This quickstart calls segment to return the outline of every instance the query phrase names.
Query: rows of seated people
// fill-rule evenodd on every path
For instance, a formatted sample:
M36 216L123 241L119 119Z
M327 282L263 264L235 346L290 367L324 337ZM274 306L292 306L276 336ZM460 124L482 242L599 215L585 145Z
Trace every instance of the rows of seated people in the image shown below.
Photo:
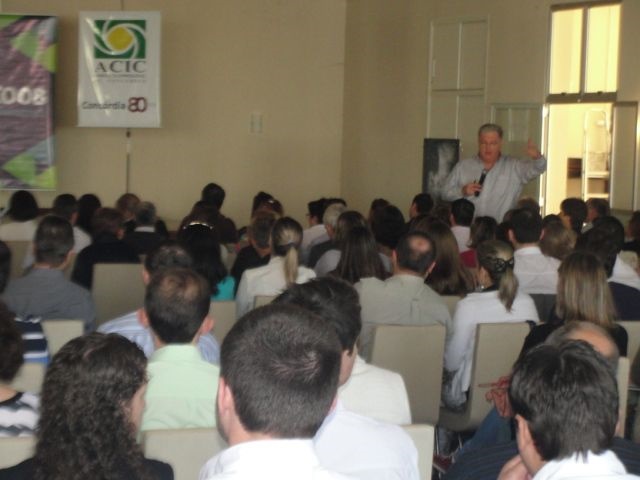
M46 458L59 458L72 472L88 461L87 475L108 465L98 465L89 449L82 454L42 441L44 435L59 435L53 416L62 382L71 380L52 367L78 368L77 387L81 392L89 378L111 383L109 376L90 375L73 365L75 355L90 357L94 349L111 348L127 365L136 364L123 397L127 413L115 419L103 417L114 392L86 405L69 405L70 414L133 425L93 440L97 449L111 441L119 444L116 462L124 478L144 478L144 470L159 478L170 478L170 468L158 462L144 461L135 442L136 432L169 428L209 428L217 426L215 398L220 402L220 345L211 332L216 319L209 317L210 302L235 301L238 318L251 317L257 297L277 297L275 303L298 306L324 320L340 342L338 403L312 434L322 467L359 478L417 478L416 449L399 426L412 422L405 384L399 375L369 364L377 325L443 325L446 329L442 402L449 409L463 409L470 385L476 327L483 322L530 322L531 328L522 348L523 355L565 325L580 321L596 325L610 335L620 355L635 359L631 378L640 385L640 355L627 351L628 335L617 320L640 320L640 280L636 263L640 238L640 211L633 214L626 231L602 200L565 199L558 214L541 218L539 205L526 198L499 223L491 217L474 217L474 204L464 199L435 206L428 194L417 194L410 207L408 223L399 209L383 199L374 200L366 217L335 197L308 202L308 229L284 214L281 202L263 191L254 197L249 225L239 230L221 211L226 193L220 186L210 183L172 237L151 203L130 194L122 195L114 208L102 207L96 195L58 195L49 214L38 220L38 207L29 192L15 192L0 231L0 240L33 242L23 262L25 273L8 282L11 251L0 241L0 289L3 293L2 371L0 394L0 436L34 434L41 410L40 437L34 460L17 471L23 472L47 472ZM92 289L94 265L101 263L140 263L147 294L139 309L97 326ZM49 363L46 339L39 324L42 319L82 319L87 335L55 357L45 379L42 403L33 395L14 391L8 386L23 360ZM513 438L510 412L494 410L483 439L475 437L452 458L458 463L500 438ZM108 334L124 336L143 350L144 358ZM98 436L79 423L77 432L67 431L70 436ZM458 297L453 313L444 298ZM20 330L23 343L16 340L12 326ZM236 257L228 272L226 265L229 254ZM91 392L103 391L93 384Z

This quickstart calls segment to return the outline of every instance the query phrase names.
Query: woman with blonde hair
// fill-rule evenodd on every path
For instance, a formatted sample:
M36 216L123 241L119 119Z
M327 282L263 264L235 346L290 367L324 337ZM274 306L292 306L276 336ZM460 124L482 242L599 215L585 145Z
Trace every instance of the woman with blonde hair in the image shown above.
M299 251L302 238L302 228L298 222L289 217L284 217L277 220L273 226L271 233L271 257L267 265L245 271L241 278L236 297L236 310L238 318L253 308L254 301L256 296L276 296L293 283L304 283L317 275L313 270L299 265Z
M481 291L469 294L458 302L453 318L453 333L449 338L445 346L444 366L451 379L445 383L443 396L447 406L454 408L462 405L466 400L466 392L469 388L474 350L474 339L477 325L483 323L521 322L530 320L538 323L538 314L534 303L529 295L518 292L518 282L513 272L514 260L512 247L507 243L496 240L489 240L479 245L477 251L479 268L477 276Z
M543 235L539 243L540 250L546 255L562 261L573 251L577 237L574 231L565 227L562 223L556 222L552 222L543 228Z
M564 324L573 321L586 321L600 326L610 334L615 342L621 355L625 356L627 352L628 336L626 330L616 323L617 314L611 293L605 269L600 261L594 254L583 251L576 251L567 256L560 265L558 272L558 281L555 311L546 322L533 328L525 340L521 355L525 353L531 348L545 341L552 332Z

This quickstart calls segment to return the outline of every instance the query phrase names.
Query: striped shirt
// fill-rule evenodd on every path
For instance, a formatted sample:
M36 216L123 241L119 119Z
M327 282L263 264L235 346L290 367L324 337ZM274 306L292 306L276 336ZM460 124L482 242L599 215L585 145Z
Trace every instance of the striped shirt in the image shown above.
M38 317L27 316L26 318L15 317L15 321L22 334L24 345L24 358L25 362L35 362L47 364L49 360L48 344L42 328L41 319Z
M0 437L27 436L34 435L38 421L39 415L39 397L30 393L17 392L13 397L1 402L0 403Z

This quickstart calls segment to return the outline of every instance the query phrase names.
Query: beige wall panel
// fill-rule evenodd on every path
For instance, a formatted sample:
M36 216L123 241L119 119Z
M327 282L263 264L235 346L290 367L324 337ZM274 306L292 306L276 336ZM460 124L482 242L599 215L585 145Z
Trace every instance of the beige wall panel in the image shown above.
M612 138L611 179L611 193L610 204L613 209L630 211L634 209L634 200L635 194L634 190L636 162L637 136L638 110L638 104L632 104L614 105L612 112L613 121Z
M460 29L458 23L434 23L432 29L432 43L433 59L431 75L431 86L433 90L448 90L458 89L460 60L459 52L460 42Z
M431 94L430 102L431 100L430 119L428 137L433 138L457 138L457 127L458 95L456 92L435 92Z
M460 158L467 158L477 154L477 133L478 127L485 122L485 114L484 97L481 95L461 95L459 99L459 109L458 136L460 140Z
M483 89L485 86L485 78L487 43L487 22L466 22L461 25L460 78L460 89Z
M180 219L188 211L206 182L215 181L223 185L229 194L223 210L241 225L247 223L252 196L259 190L268 191L281 199L288 213L303 221L307 200L324 195L338 195L340 191L340 161L342 146L342 117L346 4L344 0L242 0L187 0L179 2L164 0L123 0L125 10L159 10L162 15L162 129L133 129L131 139L131 191L157 203L160 214L170 220ZM94 191L109 204L126 189L126 137L123 129L82 129L74 127L77 66L77 11L82 10L119 10L122 2L49 0L4 0L3 8L28 13L44 11L61 16L60 43L60 65L56 92L59 180L59 189L76 193ZM252 112L261 112L263 132L249 134Z
M620 46L619 54L618 97L618 101L636 101L640 100L640 55L638 55L638 26L640 23L640 2L636 0L624 0L622 4L621 15Z

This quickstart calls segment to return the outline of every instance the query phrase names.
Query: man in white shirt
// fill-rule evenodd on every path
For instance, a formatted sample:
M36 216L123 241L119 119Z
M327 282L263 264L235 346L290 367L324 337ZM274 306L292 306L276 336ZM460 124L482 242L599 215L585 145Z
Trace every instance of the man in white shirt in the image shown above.
M326 480L347 478L321 467L312 439L329 411L335 399L340 371L340 345L336 334L324 320L301 308L289 305L269 305L251 311L237 322L225 338L221 354L221 368L217 400L218 429L231 446L208 461L200 472L200 480Z
M538 245L542 232L542 219L539 213L526 208L521 208L513 211L509 224L508 237L514 248L514 273L517 277L520 291L529 294L544 294L555 295L557 291L559 260L543 254Z
M585 341L569 341L556 346L547 344L536 347L516 363L512 374L509 395L517 426L516 433L519 454L506 464L500 473L499 480L532 478L536 480L557 480L583 478L596 479L639 479L634 475L627 474L624 466L610 448L614 437L618 420L618 397L616 377L610 364Z
M325 277L313 280L306 284L292 286L277 298L274 303L296 305L316 314L331 326L338 336L342 349L339 384L348 389L359 389L345 397L343 391L339 392L337 405L324 422L314 439L315 446L322 465L333 470L364 480L382 480L386 479L409 480L419 478L416 449L408 435L398 426L376 420L361 414L361 410L351 410L343 400L359 399L354 406L364 408L369 412L383 412L390 416L395 412L399 416L409 417L406 423L410 423L410 415L399 413L409 408L406 391L402 382L400 391L390 392L391 385L385 386L378 382L387 372L374 367L366 380L362 378L347 387L357 356L356 342L361 328L360 311L357 293L351 285L337 278Z
M466 199L462 198L454 201L451 205L451 212L450 216L451 230L457 242L460 254L461 253L469 249L468 244L470 236L470 228L475 212L475 207L473 203Z
M363 327L360 343L360 349L365 359L370 359L374 328L378 325L390 324L423 325L440 324L446 326L448 336L451 332L452 321L449 309L439 295L423 282L435 265L435 245L424 232L412 232L401 238L392 254L393 276L384 281L372 277L363 279L355 285L360 297Z
M323 216L327 199L323 198L308 202L308 211L307 216L309 227L303 231L303 237L300 249L302 263L305 265L312 245L330 240L323 222Z

